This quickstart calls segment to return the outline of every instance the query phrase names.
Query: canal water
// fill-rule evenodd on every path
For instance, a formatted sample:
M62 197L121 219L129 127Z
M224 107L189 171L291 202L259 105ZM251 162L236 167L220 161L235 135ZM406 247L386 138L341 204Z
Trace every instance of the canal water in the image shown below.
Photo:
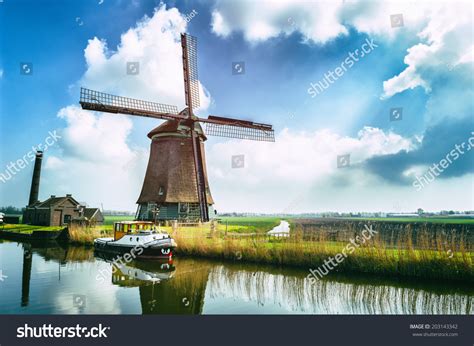
M244 263L239 261L223 262L192 258L174 258L172 262L136 261L112 266L111 259L99 256L90 248L69 246L21 243L0 240L0 314L7 314L226 314L474 314L474 288L467 285L390 279L359 275L346 276L334 275L313 284L306 280L307 270L282 268Z

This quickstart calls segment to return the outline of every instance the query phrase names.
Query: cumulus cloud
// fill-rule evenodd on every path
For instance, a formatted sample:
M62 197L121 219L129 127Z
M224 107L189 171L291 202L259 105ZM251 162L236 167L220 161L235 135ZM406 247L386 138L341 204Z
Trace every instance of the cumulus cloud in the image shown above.
M416 173L424 173L426 165L440 160L439 151L450 150L451 140L444 143L438 138L446 138L440 127L425 134L425 138L406 138L392 132L366 126L355 137L343 136L328 130L309 132L297 132L286 130L276 136L276 143L258 143L243 141L233 141L207 145L208 172L216 209L221 212L231 211L242 212L255 211L273 213L277 212L290 213L336 211L384 211L412 212L420 207L430 210L451 209L465 210L474 207L472 196L466 192L466 186L472 186L472 160L466 156L455 163L445 172L448 179L437 179L420 193L411 184ZM350 154L350 167L337 168L337 155ZM232 168L232 155L244 155L244 168ZM439 199L439 195L453 195L455 199ZM454 140L466 141L468 137L460 136ZM417 167L420 157L423 167ZM407 165L406 156L411 157Z
M99 115L89 111L83 110L77 106L69 106L59 111L58 116L66 121L67 125L63 132L62 146L69 156L79 159L83 158L92 162L103 162L112 163L123 160L128 161L133 154L125 140L128 136L132 128L132 123L129 117L121 117L105 114Z
M282 35L289 35L295 32L300 33L304 42L311 43L323 44L340 36L348 34L351 27L360 32L392 38L398 33L390 26L390 15L403 13L405 24L415 30L419 29L425 20L426 12L431 10L434 6L430 3L415 3L411 1L384 2L374 1L320 1L314 2L285 0L256 2L248 0L233 2L220 0L216 2L212 15L212 21L211 26L214 33L219 36L226 37L235 32L242 32L247 41L256 43Z
M218 1L212 13L212 31L220 36L226 37L235 31L241 31L249 42L260 42L281 35L288 35L295 31L300 31L305 39L320 43L323 43L342 34L347 34L347 30L340 22L338 17L343 4L337 2L300 2L296 3L291 1L264 1L260 2L244 1L237 2L223 1Z
M237 181L258 184L272 180L278 183L288 183L296 181L303 184L322 178L336 171L337 167L336 160L338 155L351 154L352 163L356 164L376 155L383 155L395 153L401 150L410 150L414 148L412 140L404 138L392 132L387 133L377 128L365 127L358 133L357 137L345 137L326 129L310 133L296 133L286 129L278 135L275 143L258 143L234 140L216 144L208 148L210 160L209 173L213 178L222 179L232 184ZM237 169L231 169L230 162L232 155L245 154L245 176ZM262 174L262 172L271 172L271 174Z
M424 42L415 45L408 49L403 62L408 66L399 74L384 82L384 92L382 97L387 98L405 90L421 86L429 93L431 89L431 82L437 77L438 73L432 74L433 70L440 72L452 69L457 66L472 63L473 38L472 33L472 3L436 3L427 13L429 19L426 26L418 34L419 39Z
M180 109L184 108L184 88L181 53L180 33L186 31L186 22L183 16L176 8L166 9L166 5L162 5L154 11L153 17L146 16L133 27L121 35L119 46L114 49L109 48L105 40L95 37L89 40L84 52L87 69L79 84L88 88L99 90L120 95L179 106ZM200 91L201 109L206 109L209 105L211 100L203 85L199 84ZM136 76L127 74L127 63L135 63L139 63L139 72Z
M474 159L468 148L473 146L467 141L473 137L473 123L472 118L466 117L465 118L444 123L437 124L427 129L420 144L415 150L407 151L402 151L388 155L382 156L376 156L367 160L364 164L367 169L371 172L390 182L398 184L411 184L416 177L424 174L431 165L445 158L449 154L458 146L465 154L458 153L459 159L455 161L444 171L440 177L445 179L455 177L460 177L474 172Z
M132 127L132 121L127 117L117 116L86 111L77 106L68 106L59 111L58 116L66 121L66 126L61 133L62 139L60 143L62 155L48 156L46 161L45 168L48 173L55 176L55 190L57 194L73 193L75 197L92 205L98 206L104 202L107 209L129 210L137 198L143 178L147 160L148 152L141 148L133 148L126 142Z
M253 205L259 210L266 208L282 211L289 202L289 196L303 190L307 191L314 184L331 184L338 180L341 172L337 167L337 155L350 154L351 170L358 172L358 167L366 160L379 155L384 155L413 150L416 146L416 141L391 132L385 132L377 128L365 127L354 137L342 136L329 130L321 130L313 132L294 132L287 129L278 134L275 143L260 143L233 140L208 146L207 151L209 177L213 184L212 190L216 201L221 201L220 207L226 210L232 210ZM370 184L371 180L362 173L351 173L351 183L360 184ZM232 155L244 155L244 168L238 169L231 167ZM229 186L239 186L239 190L224 188Z
M253 43L258 43L281 35L286 36L298 31L305 43L324 44L340 36L348 35L350 27L367 35L382 37L388 40L392 39L398 34L410 32L417 35L420 42L409 48L404 63L408 66L398 74L384 82L382 98L388 98L398 93L418 87L424 88L426 92L430 92L433 75L428 67L434 67L441 69L451 68L459 65L473 63L473 38L470 34L472 29L472 4L468 1L446 2L417 2L409 1L385 2L371 1L298 2L287 0L280 1L265 1L257 3L249 1L234 2L218 1L212 13L212 29L215 34L222 37L228 37L234 32L242 32L246 40ZM404 26L400 28L391 28L390 15L403 14Z

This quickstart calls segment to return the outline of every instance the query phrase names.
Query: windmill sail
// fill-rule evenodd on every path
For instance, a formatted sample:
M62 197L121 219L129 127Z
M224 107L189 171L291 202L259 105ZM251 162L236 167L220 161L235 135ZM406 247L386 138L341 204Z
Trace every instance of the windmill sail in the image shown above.
M105 93L84 88L81 88L80 95L80 103L83 109L99 111L113 113L117 113L133 115L162 119L182 119L183 117L178 115L178 109L176 106L146 101L125 97L112 95Z
M199 89L198 71L197 62L197 38L193 36L186 34L182 34L181 39L183 51L183 67L184 75L185 93L186 105L191 108L191 112L200 106Z
M208 119L199 119L200 122L204 122L206 125L206 134L211 135L232 138L249 140L273 142L275 141L274 135L274 131L271 125L256 123L249 121L213 116L209 116Z
M200 104L199 95L199 87L197 61L197 39L194 37L187 34L182 34L181 37L184 81L186 105L188 106L188 117L193 119L193 109L198 108ZM204 167L200 150L200 140L193 125L190 130L192 145L195 172L196 188L198 197L201 220L205 222L209 220L208 209L208 205L205 188Z

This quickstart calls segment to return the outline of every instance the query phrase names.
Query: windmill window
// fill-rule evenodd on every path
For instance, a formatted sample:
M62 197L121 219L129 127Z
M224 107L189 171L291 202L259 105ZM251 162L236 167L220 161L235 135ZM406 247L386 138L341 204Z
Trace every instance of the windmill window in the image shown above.
M179 209L180 213L187 213L188 211L188 204L186 203L180 203L179 205Z
M159 190L159 194L161 197L164 193L164 188L161 186L160 186Z

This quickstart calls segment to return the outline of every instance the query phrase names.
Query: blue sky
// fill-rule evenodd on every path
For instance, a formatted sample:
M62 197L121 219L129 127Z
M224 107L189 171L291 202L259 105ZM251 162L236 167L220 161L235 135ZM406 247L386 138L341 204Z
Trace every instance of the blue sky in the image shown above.
M210 184L218 210L271 212L409 210L473 209L472 178L473 165L472 152L464 154L421 191L414 189L412 182L449 153L456 143L468 140L473 130L472 13L467 2L415 8L409 3L394 4L355 1L333 5L303 2L271 2L179 1L162 3L155 1L21 1L5 0L0 5L1 38L0 171L6 177L8 164L21 158L36 144L44 142L50 131L56 131L63 137L46 152L40 197L70 193L91 205L104 204L106 209L133 210L146 166L149 142L146 133L160 123L153 120L83 112L78 109L79 87L84 86L113 93L183 106L182 84L176 38L182 29L199 38L199 77L203 90L203 106L199 113L245 118L274 125L277 137L275 145L211 138L206 142ZM30 164L0 184L0 205L24 206L27 201L32 168ZM336 68L368 39L378 46L358 61L325 91L315 97L308 95L309 84L321 81L326 72ZM136 78L125 75L125 59L141 62L141 74ZM231 156L245 154L246 164L243 169L231 169ZM337 155L350 154L351 166L337 169ZM245 61L244 75L232 75L232 62ZM392 14L403 14L404 27L390 27ZM402 121L390 121L390 108L403 108ZM32 75L20 74L20 63L33 63ZM451 193L455 199L441 199L437 195ZM183 18L194 11L198 13L187 23ZM446 30L446 23L457 23Z

